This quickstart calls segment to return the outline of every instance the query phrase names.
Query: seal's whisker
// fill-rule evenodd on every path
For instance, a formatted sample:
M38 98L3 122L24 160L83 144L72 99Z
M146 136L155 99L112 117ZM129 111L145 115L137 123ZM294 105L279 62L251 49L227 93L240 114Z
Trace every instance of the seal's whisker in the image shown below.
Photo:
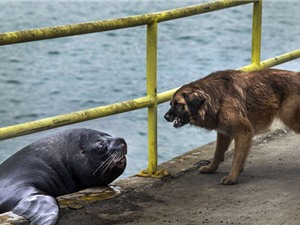
M114 158L112 158L109 162L105 164L102 171L101 170L101 175L103 175L110 169L114 166Z
M100 164L94 172L93 175L95 175L103 166L105 168L108 163L112 160L114 159L112 159L114 155L112 153L112 155L105 160L105 161Z
M104 162L101 163L93 173L95 176L95 173L107 164L111 159L113 155L111 155L111 156L107 158Z
M112 169L115 165L115 163L121 159L121 157L119 157L119 152L120 151L116 152L112 155L114 155L107 165L105 169L106 170L103 170L101 174L103 174L107 171Z
M115 164L116 158L117 160L122 157L119 157L120 151L116 151L118 152L115 152L110 156L103 162L99 165L99 166L93 173L94 176L101 168L102 170L101 175L102 175L108 170L112 168Z
M123 158L123 154L122 151L117 151L113 153L111 158L110 159L110 160L105 163L102 164L104 165L99 166L102 168L101 175L103 175L108 171L112 169L119 160ZM99 167L98 171L100 169Z

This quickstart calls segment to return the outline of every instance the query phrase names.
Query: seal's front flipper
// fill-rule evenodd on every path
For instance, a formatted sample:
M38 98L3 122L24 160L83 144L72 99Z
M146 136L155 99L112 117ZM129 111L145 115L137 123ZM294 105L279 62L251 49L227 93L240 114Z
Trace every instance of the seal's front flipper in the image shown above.
M16 214L28 218L31 222L32 224L41 225L54 225L56 222L58 218L59 208L57 202L55 198L47 195L33 195L28 197L21 200L12 211Z

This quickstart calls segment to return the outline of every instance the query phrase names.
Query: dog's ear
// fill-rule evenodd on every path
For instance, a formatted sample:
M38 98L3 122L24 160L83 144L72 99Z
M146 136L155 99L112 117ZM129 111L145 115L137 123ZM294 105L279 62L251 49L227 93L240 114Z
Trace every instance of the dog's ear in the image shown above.
M188 108L192 115L193 114L197 114L198 110L199 110L206 100L204 96L201 93L194 91L190 93L184 93L182 94L186 102Z

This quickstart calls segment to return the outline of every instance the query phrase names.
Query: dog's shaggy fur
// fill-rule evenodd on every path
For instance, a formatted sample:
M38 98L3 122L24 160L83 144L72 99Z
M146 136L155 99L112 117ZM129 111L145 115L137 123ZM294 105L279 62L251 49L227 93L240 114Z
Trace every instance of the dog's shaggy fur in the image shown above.
M235 184L241 171L243 171L245 161L250 149L253 136L267 130L275 118L279 118L284 124L296 132L300 134L300 73L290 71L271 69L266 69L253 72L246 72L230 70L215 72L203 78L185 85L178 89L172 98L170 110L165 115L165 119L170 122L174 122L174 127L180 127L189 124L211 130L217 130L217 143L214 158L210 164L200 168L200 173L214 173L218 166L224 159L224 154L233 139L235 142L235 148L231 171L228 176L222 177L221 184Z

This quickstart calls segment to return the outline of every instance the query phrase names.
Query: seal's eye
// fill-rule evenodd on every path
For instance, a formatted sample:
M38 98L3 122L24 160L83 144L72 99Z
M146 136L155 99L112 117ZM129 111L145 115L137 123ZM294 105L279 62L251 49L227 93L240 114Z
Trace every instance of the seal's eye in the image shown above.
M97 151L98 150L103 150L107 149L108 143L108 141L104 140L100 141L99 140L96 144Z
M103 145L104 144L100 143L98 144L97 145L97 149L99 150L103 149Z

